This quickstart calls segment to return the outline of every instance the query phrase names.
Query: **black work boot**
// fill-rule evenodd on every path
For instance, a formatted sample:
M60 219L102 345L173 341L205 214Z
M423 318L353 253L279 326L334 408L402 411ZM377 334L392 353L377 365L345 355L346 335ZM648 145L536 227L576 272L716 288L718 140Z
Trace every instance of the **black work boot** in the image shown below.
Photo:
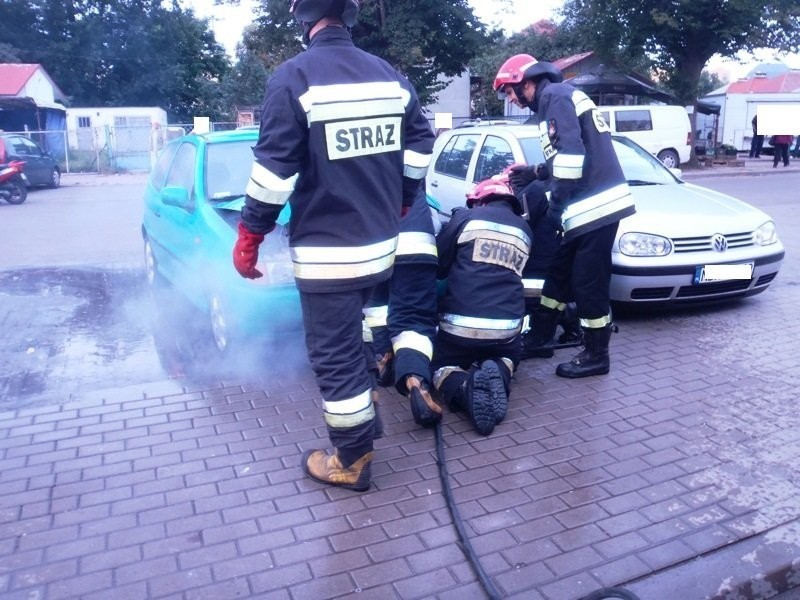
M583 344L583 334L579 319L577 315L577 310L574 303L568 303L560 318L558 323L561 327L563 331L558 338L559 345L564 346L579 346Z
M356 491L365 491L369 489L371 477L371 462L373 458L373 451L368 451L347 467L343 465L337 449L333 449L333 453L323 450L309 450L304 453L301 460L301 465L306 475L319 482Z
M441 421L442 417L442 407L433 399L428 384L421 378L413 375L406 378L406 385L412 413L415 422L424 427L433 427Z
M561 315L561 311L554 309L538 306L531 315L531 330L522 337L522 359L535 358L549 358L554 355L553 340L555 334L558 321Z
M482 363L479 368L473 370L467 383L466 408L475 429L480 434L486 436L491 434L496 424L506 416L508 400L505 383L499 367L495 361L487 360Z
M556 370L558 376L569 378L579 378L608 373L610 369L610 361L608 349L613 326L609 324L601 328L583 328L585 349L573 358L570 362L559 364Z

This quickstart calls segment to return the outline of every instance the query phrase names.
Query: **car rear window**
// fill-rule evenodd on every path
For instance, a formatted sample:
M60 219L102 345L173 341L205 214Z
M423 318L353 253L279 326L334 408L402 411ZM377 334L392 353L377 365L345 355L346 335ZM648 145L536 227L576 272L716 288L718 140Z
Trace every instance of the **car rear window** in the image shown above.
M485 139L478 158L478 162L475 171L474 181L479 182L489 178L500 173L508 166L514 163L514 156L510 145L502 138L490 135Z
M466 179L467 173L471 158L480 137L480 134L464 134L460 135L454 135L447 143L435 163L434 170L439 173L461 179Z
M208 144L206 154L206 173L205 182L206 190L205 195L207 199L217 200L244 195L247 184L249 180L254 158L252 147L255 143L254 139Z

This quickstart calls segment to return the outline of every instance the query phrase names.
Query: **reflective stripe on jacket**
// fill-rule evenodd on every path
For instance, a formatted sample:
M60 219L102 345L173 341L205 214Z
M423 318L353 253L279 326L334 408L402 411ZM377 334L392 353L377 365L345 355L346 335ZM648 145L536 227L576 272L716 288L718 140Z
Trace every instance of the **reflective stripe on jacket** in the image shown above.
M565 240L591 231L635 213L634 202L614 149L609 128L594 103L582 92L565 83L552 83L547 80L541 80L537 89L540 138L552 177L550 206L562 214Z
M428 167L434 135L409 82L385 61L355 47L347 29L328 26L316 34L306 50L278 67L268 82L261 117L260 134L242 216L243 223L253 232L268 232L286 201L292 205L289 235L298 289L302 291L320 292L354 289L372 286L390 276L398 245L401 205L411 205Z

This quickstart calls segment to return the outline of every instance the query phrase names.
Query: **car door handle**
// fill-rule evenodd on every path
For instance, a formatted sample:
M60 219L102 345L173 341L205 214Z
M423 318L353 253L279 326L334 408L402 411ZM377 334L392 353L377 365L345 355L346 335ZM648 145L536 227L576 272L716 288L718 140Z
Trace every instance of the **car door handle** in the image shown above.
M431 187L438 187L438 183L435 181L433 181L430 183Z

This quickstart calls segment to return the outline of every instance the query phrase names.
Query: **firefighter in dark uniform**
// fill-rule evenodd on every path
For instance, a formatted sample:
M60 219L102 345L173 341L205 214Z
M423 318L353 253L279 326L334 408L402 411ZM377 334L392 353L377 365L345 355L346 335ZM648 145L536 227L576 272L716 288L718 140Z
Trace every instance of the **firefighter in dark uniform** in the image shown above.
M533 234L533 243L530 256L523 272L523 280L526 310L526 315L533 315L539 306L547 270L560 245L561 239L561 228L553 225L547 217L549 169L543 164L537 167L536 179L531 182L524 181L521 187L515 187L510 181L513 192L524 206L524 210ZM558 347L569 347L581 345L582 333L576 311L574 301L569 301L558 322L562 330L557 339ZM528 331L523 333L522 342L522 359L538 357L549 357L553 355L553 346L539 347L531 340L535 337ZM507 168L509 178L518 173L517 167L524 166L515 164Z
M515 55L502 64L494 82L494 90L521 107L528 106L539 118L543 151L551 177L549 188L551 193L546 218L563 233L563 238L548 270L539 307L534 314L532 324L535 346L550 346L560 314L573 294L584 335L584 350L569 362L558 365L556 375L573 378L608 373L610 366L608 349L612 328L610 304L611 251L620 219L635 213L634 202L614 150L609 129L594 103L582 92L563 82L561 72L551 63L538 61L530 55ZM536 178L536 166L532 165L512 172L511 180L517 187Z
M523 293L522 274L530 253L532 234L527 222L521 217L522 207L501 175L479 183L467 196L468 210L457 210L436 238L439 255L439 279L446 279L446 289L439 305L439 329L434 345L434 385L451 409L466 411L476 431L487 436L506 415L510 380L519 361L521 348L520 335L525 309Z
M441 421L442 410L431 394L431 361L437 324L436 278L438 261L432 214L427 203L424 190L420 189L411 207L406 211L402 219L392 278L377 288L364 312L372 333L378 384L386 386L393 384L400 393L408 397L413 417L416 423L425 427L432 427Z
M328 484L363 491L370 485L375 415L362 328L362 310L374 287L391 276L398 239L402 205L411 206L426 173L434 137L411 84L385 61L354 47L349 30L357 18L358 0L293 0L290 11L303 26L308 49L279 66L267 83L259 136L233 258L236 268L243 277L260 277L256 266L259 243L272 228L283 206L291 196L290 247L301 304L309 359L321 392L323 412L333 450L305 451L300 464L309 477Z

